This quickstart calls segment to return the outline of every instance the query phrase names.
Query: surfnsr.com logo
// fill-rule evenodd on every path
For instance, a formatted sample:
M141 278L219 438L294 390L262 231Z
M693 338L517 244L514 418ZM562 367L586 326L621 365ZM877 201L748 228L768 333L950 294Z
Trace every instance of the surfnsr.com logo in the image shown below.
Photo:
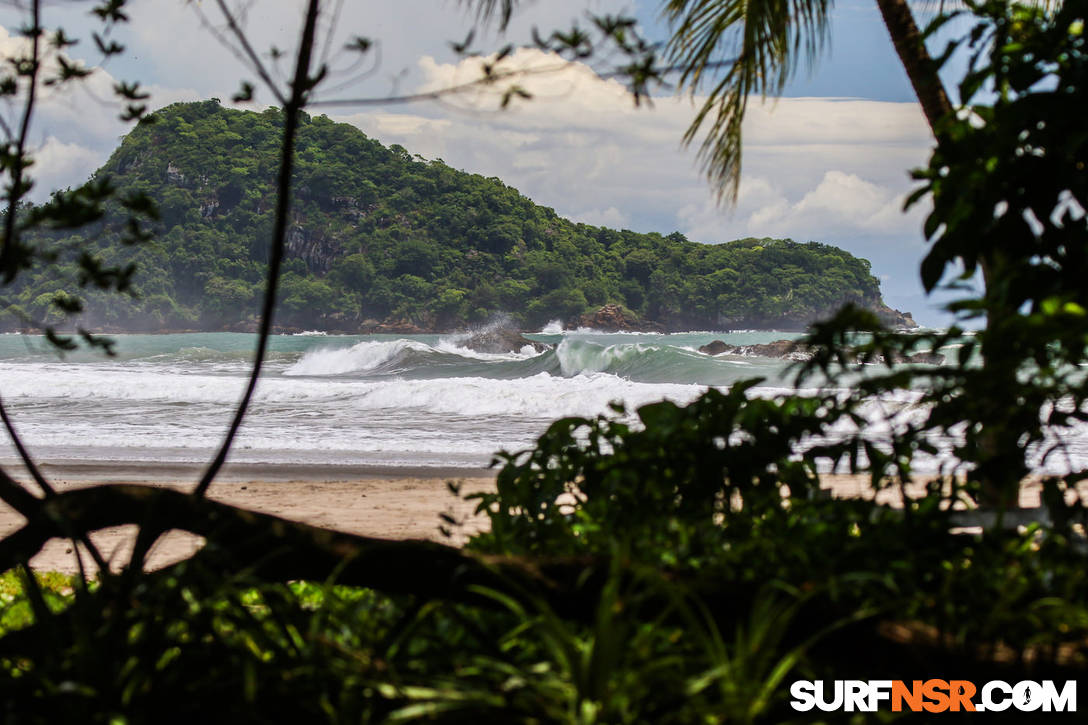
M979 686L971 681L931 679L907 682L900 680L836 680L832 682L799 680L792 683L790 690L791 705L795 711L806 712L816 709L823 711L870 712L885 709L895 712L1000 712L1013 709L1025 712L1076 712L1076 681L1066 681L1060 686L1051 680L1010 683L994 679Z

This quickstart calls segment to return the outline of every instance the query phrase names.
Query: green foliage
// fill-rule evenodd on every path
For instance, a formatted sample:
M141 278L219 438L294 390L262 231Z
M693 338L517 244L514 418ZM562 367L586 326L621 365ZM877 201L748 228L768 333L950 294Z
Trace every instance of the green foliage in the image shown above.
M734 386L726 395L713 389L685 408L667 401L640 407L638 428L605 416L597 419L568 418L554 422L532 450L521 454L500 453L497 462L505 464L497 477L497 492L476 494L479 512L486 512L491 520L490 532L477 536L472 545L496 550L543 554L573 554L605 550L618 536L632 555L665 565L696 565L720 544L716 534L720 523L745 507L775 508L780 500L779 485L788 485L799 499L808 496L817 485L814 451L803 460L790 460L796 446L806 434L818 433L834 399L792 398L780 402L747 398L746 393L758 380Z
M71 88L92 75L93 70L70 58L66 51L79 41L66 35L61 27L52 31L43 25L40 1L17 8L25 16L18 29L19 43L5 55L5 69L0 80L0 96L4 96L14 114L1 125L0 174L5 177L0 214L0 285L7 287L32 270L49 278L49 283L21 296L19 304L0 297L4 327L36 327L44 331L48 340L61 351L77 346L71 337L57 334L57 324L84 310L83 289L132 294L133 264L105 258L87 245L41 245L38 233L42 228L57 232L90 227L95 233L108 229L119 245L138 245L151 239L147 224L160 218L155 204L139 189L121 195L107 177L94 178L72 190L54 191L49 201L32 209L26 200L34 185L31 131L37 95L41 87ZM125 47L115 40L104 40L129 20L123 9L126 0L108 0L93 10L99 21L89 32L103 60L123 52ZM113 94L122 107L121 121L145 121L147 95L137 82L122 81L113 84ZM111 353L112 343L79 327L75 328L87 344ZM54 266L64 249L68 261L61 270Z
M558 318L570 321L607 303L619 304L639 316L674 328L799 327L847 302L881 308L878 283L866 262L829 245L765 239L710 245L691 243L681 235L642 234L571 223L495 179L455 171L440 161L423 161L398 148L386 148L353 127L306 116L299 131L292 209L279 321L291 326L359 330L367 320L411 321L425 327L451 328L504 312L529 327ZM124 329L217 328L246 321L256 315L272 221L281 118L276 112L241 112L207 101L169 106L129 134L91 183L108 183L136 210L140 199L154 199L160 210L156 241L128 246L116 217L123 207L107 204L97 227L38 233L58 255L54 266L26 271L4 292L7 303L59 321L65 314L48 296L78 273L76 258L63 250L88 245L108 264L136 268L126 279L134 298L126 300L95 291L85 293L83 323Z
M438 722L683 723L749 722L784 708L775 686L797 665L805 646L791 647L780 660L777 647L803 603L772 589L760 594L751 618L736 629L736 638L723 637L713 619L694 601L648 572L630 579L613 570L590 617L563 617L539 597L479 590L485 608L384 596L370 590L306 582L274 585L224 577L193 562L128 588L116 579L63 596L65 605L30 628L0 639L1 689L5 722L184 722L200 716L218 721ZM5 603L0 608L5 619L19 606ZM11 573L0 579L6 593ZM215 713L206 711L214 697Z
M931 195L935 206L925 228L934 244L921 273L931 289L948 275L966 279L980 269L986 272L986 288L950 305L965 318L985 315L986 328L966 337L962 330L910 335L891 333L870 312L849 306L814 327L804 342L813 357L796 368L798 385L818 383L826 393L764 400L747 397L754 380L737 384L726 395L713 390L684 408L666 402L640 408L636 425L613 419L566 419L554 423L530 451L500 454L497 492L474 495L492 527L470 543L482 551L544 556L556 553L604 556L617 547L631 560L736 588L776 580L799 592L820 586L834 610L909 621L918 631L930 627L946 658L957 652L978 664L1002 657L1088 666L1088 578L1085 573L1084 501L1075 488L1088 474L1075 464L1067 475L1042 475L1044 507L1033 513L1041 520L1021 529L1002 527L1004 512L1015 507L1024 477L1064 451L1060 433L1087 421L1084 367L1088 343L1084 278L1088 275L1084 127L1067 104L1085 95L1085 2L1065 3L1053 12L998 2L970 6L978 24L964 39L977 52L962 90L966 99L988 83L1000 93L997 102L946 120L916 200ZM875 491L891 488L905 501L901 510L864 500L832 500L820 494L818 470L821 459L828 466L869 474ZM930 482L923 494L906 495L919 453L935 453L940 439L949 440L957 463ZM982 502L996 514L981 534L958 531L956 510ZM958 358L941 368L899 365L910 353L931 351L955 343ZM877 403L911 390L913 415L899 416L900 404L881 417ZM879 444L866 433L875 424L883 432Z
M32 624L34 618L31 602L27 595L25 573L14 569L0 574L0 635L23 628ZM35 582L50 610L55 612L61 610L70 603L76 583L73 577L54 572L33 572Z

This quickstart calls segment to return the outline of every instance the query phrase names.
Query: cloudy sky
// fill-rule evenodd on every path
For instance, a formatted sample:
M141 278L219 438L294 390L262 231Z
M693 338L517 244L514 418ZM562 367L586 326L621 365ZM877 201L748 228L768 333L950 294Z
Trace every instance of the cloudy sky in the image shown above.
M932 325L944 319L922 295L917 268L925 247L920 230L924 209L902 213L902 199L911 188L908 170L925 163L932 140L872 0L840 0L833 10L830 42L814 70L802 69L781 99L752 104L746 123L742 181L736 206L719 204L681 138L693 114L692 100L662 91L650 108L636 106L620 82L601 79L588 66L572 65L520 81L535 97L500 111L496 93L476 93L425 102L325 106L312 110L355 125L379 140L474 173L497 176L537 202L575 220L641 231L682 232L696 241L719 242L747 236L771 236L832 243L871 260L889 303ZM241 80L255 80L252 73L219 38L223 22L212 0L132 0L131 23L115 33L129 52L98 69L83 86L48 95L35 118L37 198L54 188L79 182L106 159L128 127L119 121L110 90L116 79L139 80L153 93L152 105L214 97L230 99ZM478 76L478 61L458 59L448 44L464 39L474 20L456 0L346 0L334 22L324 23L323 54L333 71L323 90L323 99L375 99L458 84ZM504 40L528 42L532 28L568 28L588 11L635 14L650 37L665 38L656 0L539 0L527 3ZM293 0L254 0L241 4L248 34L259 51L293 48L302 4ZM69 54L94 66L100 58L88 33L99 25L87 15L93 3L70 0L47 4L43 22L83 39ZM10 51L20 42L18 2L0 8L0 49ZM356 34L377 43L367 63L339 50ZM556 63L536 50L521 50L512 61L531 69ZM476 37L482 51L506 42L491 33ZM260 90L257 106L275 101L269 92ZM0 107L9 121L17 109Z

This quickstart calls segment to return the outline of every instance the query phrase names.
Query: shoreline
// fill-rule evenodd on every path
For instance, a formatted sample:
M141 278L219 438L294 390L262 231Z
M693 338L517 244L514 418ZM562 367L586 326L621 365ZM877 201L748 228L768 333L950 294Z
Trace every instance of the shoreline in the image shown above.
M372 466L249 464L228 464L209 489L208 498L233 506L333 530L384 539L423 539L460 547L473 534L487 528L487 516L473 514L477 503L464 501L464 494L495 490L496 470L451 468L395 468ZM140 484L191 492L205 464L114 463L101 461L54 461L41 466L58 492L109 483ZM842 498L867 497L892 506L899 505L899 490L890 487L874 493L865 474L824 474L821 487L832 496ZM157 541L146 563L148 569L162 568L191 556L205 543L199 536L172 530ZM90 536L113 569L127 564L136 533L135 524L99 530ZM52 538L30 562L32 569L76 574L80 570L71 541ZM0 539L10 534L26 522L15 510L0 506ZM1026 508L1040 506L1040 484L1029 480L1021 488L1020 505ZM460 522L447 538L440 530L445 515ZM9 474L22 481L30 479L23 469L0 463ZM451 495L446 484L451 481L461 484L461 498ZM910 496L920 494L925 484L921 480L907 489ZM85 551L81 557L89 575L95 568Z
M398 466L374 464L340 464L227 462L217 475L216 483L231 483L257 481L268 483L307 482L338 482L409 479L494 479L498 469L483 467L431 466ZM38 462L39 469L48 479L82 484L111 482L120 483L183 484L188 481L195 485L207 467L207 462L167 462L70 459L53 459ZM19 459L0 457L0 466L18 481L27 482L31 480Z

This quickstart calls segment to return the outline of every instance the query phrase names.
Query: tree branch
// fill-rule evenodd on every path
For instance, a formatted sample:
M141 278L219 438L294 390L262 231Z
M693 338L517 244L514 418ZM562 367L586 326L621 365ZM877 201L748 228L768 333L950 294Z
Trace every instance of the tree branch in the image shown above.
M41 472L23 443L7 411L2 399L0 397L0 418L17 452L25 467L41 490L47 497L52 495L56 492Z
M0 500L10 506L29 520L38 510L41 500L31 494L4 471L0 468Z
M254 70L274 95L281 106L287 105L288 101L284 97L278 86L270 76L257 54L249 42L247 37L223 0L217 0L217 5L227 21L229 29L238 40L243 50L245 55L253 66Z
M284 256L290 204L290 190L299 115L306 104L312 85L309 73L320 0L310 0L301 37L294 78L291 85L291 97L284 109L284 127L278 183L275 223L271 246L266 287L262 309L257 348L250 377L244 394L218 452L194 490L194 495L203 496L224 463L252 399L263 366L271 331L281 266Z
M260 580L274 581L335 579L338 584L370 587L384 592L480 603L492 601L473 592L478 586L508 592L530 590L543 594L553 605L573 614L586 603L577 593L598 591L606 567L595 567L593 558L568 558L549 560L486 556L425 540L389 540L338 532L238 508L206 498L198 498L175 490L136 485L104 485L62 492L40 504L24 526L0 541L0 571L33 557L50 538L68 536L63 527L85 534L102 528L132 524L149 527L154 531L176 529L203 536L209 543L195 556L213 561L218 571L244 572Z
M3 245L0 249L0 274L9 283L14 277L14 268L12 258L17 242L15 225L17 204L25 193L23 177L26 166L25 161L26 142L36 99L37 84L40 71L40 39L42 31L40 20L40 0L33 0L31 5L32 21L30 29L32 36L28 95L22 116L19 133L16 139L8 198L8 205L5 223Z

